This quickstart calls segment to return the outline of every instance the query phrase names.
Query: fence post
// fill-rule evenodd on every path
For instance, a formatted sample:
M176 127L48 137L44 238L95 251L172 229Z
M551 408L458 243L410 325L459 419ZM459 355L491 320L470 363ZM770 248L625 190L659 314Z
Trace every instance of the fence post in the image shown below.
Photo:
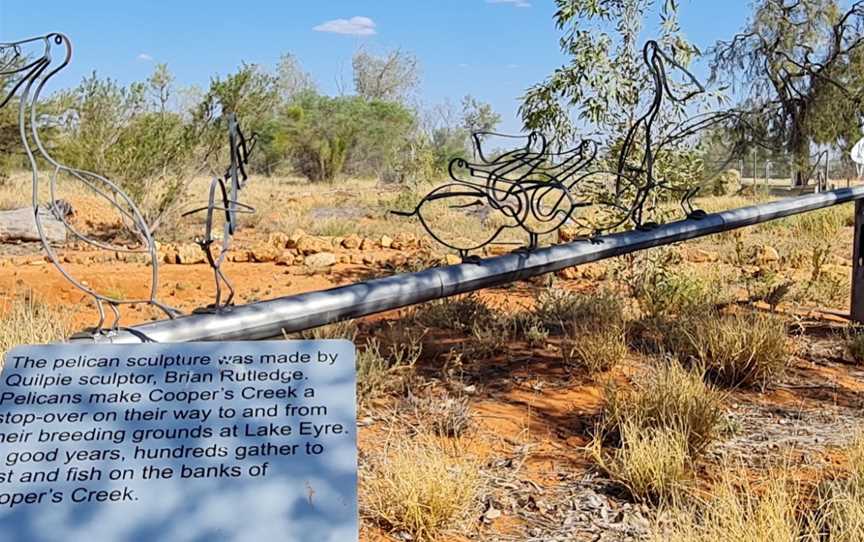
M856 323L864 324L864 200L855 200L854 221L854 231L853 250L851 306L850 312L851 320Z

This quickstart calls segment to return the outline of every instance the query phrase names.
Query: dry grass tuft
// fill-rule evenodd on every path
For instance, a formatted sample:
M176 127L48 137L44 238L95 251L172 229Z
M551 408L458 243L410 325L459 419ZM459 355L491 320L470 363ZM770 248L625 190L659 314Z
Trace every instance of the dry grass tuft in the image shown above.
M697 504L677 509L670 513L671 521L665 529L658 529L654 540L668 542L797 542L803 540L814 540L811 519L805 514L799 514L800 492L783 472L769 477L767 482L759 487L749 480L748 474L741 469L725 468L720 480L709 496Z
M724 423L726 395L704 381L703 372L684 369L676 360L667 360L638 381L633 390L623 390L610 387L607 391L603 414L602 432L608 437L617 437L622 427L630 423L646 429L672 429L683 435L689 456L700 455L708 445L716 439Z
M617 427L621 446L610 450L604 447L600 436L595 436L590 447L591 455L601 469L620 484L627 488L633 497L641 501L656 503L674 502L688 485L692 477L686 439L683 433L673 428L649 428L641 425L634 420L627 420Z
M605 290L589 294L578 293L554 289L547 289L540 293L534 309L534 313L539 321L547 330L561 332L565 331L575 325L594 330L616 327L623 329L625 324L624 304L620 296L613 292Z
M29 292L14 299L2 308L3 313L0 317L0 351L3 355L16 346L28 344L43 344L62 340L69 336L71 329L71 322L68 315L56 308L50 306L35 297Z
M380 451L369 455L360 473L361 512L366 519L391 532L408 534L414 540L421 542L441 539L448 533L464 533L467 521L477 507L483 483L478 462L463 453L449 453L429 437L420 437L408 440L401 438L393 440Z
M628 352L625 330L616 325L604 329L594 330L584 328L576 323L561 343L561 350L562 358L567 366L584 368L590 373L602 372L611 369L623 360Z
M497 316L495 312L485 304L477 295L471 294L465 296L455 297L429 302L418 307L414 313L414 320L422 326L465 332L470 332L473 327L495 320Z
M405 391L415 364L419 360L423 350L423 333L410 329L400 322L387 324L378 337L371 338L365 343L365 347L357 351L356 364L357 394L361 404L375 398L388 391Z
M668 503L676 500L692 479L692 465L694 460L719 433L724 415L723 405L724 395L705 383L701 373L688 371L672 360L656 368L652 373L641 379L635 389L624 391L610 386L607 391L602 420L591 444L591 454L598 465L614 479L629 490L633 497L646 502Z
M680 336L673 342L676 353L683 357L691 359L704 369L713 381L729 387L754 386L764 389L783 375L788 365L791 354L784 323L775 316L753 313L723 315L712 311L705 314L692 316L680 322Z
M864 540L864 436L859 435L847 451L850 471L845 477L836 477L825 484L819 496L819 504L817 512L819 531L828 534L828 539L832 542L856 542Z
M468 397L453 397L448 394L441 396L411 396L408 403L413 407L416 417L423 426L428 427L435 436L455 438L460 437L467 433L471 426L472 418Z

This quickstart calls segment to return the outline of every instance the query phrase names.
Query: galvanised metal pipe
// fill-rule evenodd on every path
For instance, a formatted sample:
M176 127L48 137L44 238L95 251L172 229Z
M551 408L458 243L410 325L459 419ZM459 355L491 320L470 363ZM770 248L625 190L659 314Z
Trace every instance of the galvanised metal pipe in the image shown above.
M864 198L864 186L860 186L792 198L710 214L701 219L690 219L662 225L648 231L633 231L606 235L590 241L579 241L537 249L529 253L515 253L484 259L476 263L466 263L387 277L334 288L237 306L220 314L197 314L147 323L119 331L114 337L98 339L115 343L212 341L217 340L254 340L278 337L283 333L303 330L334 322L382 312L428 301L499 285L586 263L739 228Z

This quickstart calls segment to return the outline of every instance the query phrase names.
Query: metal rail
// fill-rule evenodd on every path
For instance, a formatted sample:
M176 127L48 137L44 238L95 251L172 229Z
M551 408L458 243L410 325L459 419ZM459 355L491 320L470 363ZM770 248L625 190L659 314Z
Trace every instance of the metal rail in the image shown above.
M580 241L547 247L524 253L514 253L482 260L477 263L466 263L377 279L334 288L237 306L219 314L195 314L170 320L156 321L121 330L112 337L97 339L116 343L212 341L217 340L254 340L278 337L283 333L303 330L334 322L377 313L499 285L645 249L692 239L840 204L864 199L864 186L860 186L792 198L710 214L700 219L690 219L662 225L647 231L633 231L602 236L590 241ZM71 339L91 341L89 337ZM863 227L856 223L856 232Z

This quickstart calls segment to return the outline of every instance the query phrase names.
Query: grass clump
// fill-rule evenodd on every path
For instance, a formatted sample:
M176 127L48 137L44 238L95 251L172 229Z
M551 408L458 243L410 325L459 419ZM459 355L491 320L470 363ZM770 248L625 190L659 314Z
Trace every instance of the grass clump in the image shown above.
M685 369L676 360L666 360L639 381L633 389L626 390L610 387L607 391L603 414L603 434L616 436L620 433L620 428L632 422L644 429L672 429L683 434L689 456L698 456L717 437L724 422L726 395L704 381L703 372Z
M675 510L671 514L672 520L666 528L655 534L655 541L674 542L796 542L804 540L819 540L813 537L812 523L807 515L799 513L800 491L783 473L769 478L767 483L759 485L749 481L747 473L741 470L726 467L710 495L693 505Z
M64 340L71 332L71 320L67 314L53 307L34 297L31 291L22 295L18 296L1 308L2 312L0 316L0 353L5 356L6 352L19 345L32 344L44 344Z
M470 333L473 327L495 320L497 316L495 312L484 303L477 295L471 294L465 296L449 298L434 301L421 305L414 314L415 321L424 326Z
M404 385L406 374L411 372L415 364L420 358L423 349L422 334L410 332L401 325L388 325L383 334L383 341L376 337L369 339L363 348L358 350L356 360L357 395L361 403L377 397L386 391L391 391L395 387Z
M864 333L859 332L851 336L847 343L847 348L850 354L857 363L864 363Z
M411 440L399 439L390 443L381 451L369 455L366 464L361 468L359 484L361 512L366 519L391 532L407 534L418 542L439 540L450 531L464 533L465 524L477 506L483 484L478 462L464 454L450 453L430 438L422 436Z
M627 391L612 387L608 388L601 422L592 441L590 451L598 466L628 490L633 497L643 501L664 503L674 501L687 486L692 477L692 463L718 435L724 419L723 401L725 396L704 382L701 373L687 370L672 360L665 362L639 381L635 388Z
M601 329L609 327L624 327L625 321L624 304L621 297L612 292L607 290L586 294L554 289L546 289L538 296L534 311L536 318L545 329L557 332L564 332L576 324L583 329Z
M562 359L567 366L584 368L590 373L602 372L611 369L624 359L628 351L624 329L616 325L607 328L592 330L576 324L562 341L561 346Z
M632 420L627 420L618 427L620 446L609 450L603 446L600 438L595 438L591 444L591 455L603 471L626 488L634 498L643 501L656 503L673 502L687 486L692 477L689 465L690 461L685 436L674 428L649 429Z
M309 340L344 339L344 340L355 341L358 333L357 323L349 320L326 325L306 330L299 332L299 338Z
M755 386L764 389L783 375L788 365L790 353L784 322L772 315L752 313L721 314L711 311L702 315L694 316L680 323L680 335L672 341L677 354L692 360L705 369L708 376L714 381L728 387Z
M455 438L463 436L470 429L472 422L472 415L467 397L454 397L447 394L441 396L427 396L421 397L411 396L409 402L413 407L417 419L436 436Z
M847 453L850 468L844 477L837 476L832 480L824 484L819 496L819 505L817 511L819 531L828 535L827 539L833 542L851 542L864 540L864 436L859 435L848 448Z

